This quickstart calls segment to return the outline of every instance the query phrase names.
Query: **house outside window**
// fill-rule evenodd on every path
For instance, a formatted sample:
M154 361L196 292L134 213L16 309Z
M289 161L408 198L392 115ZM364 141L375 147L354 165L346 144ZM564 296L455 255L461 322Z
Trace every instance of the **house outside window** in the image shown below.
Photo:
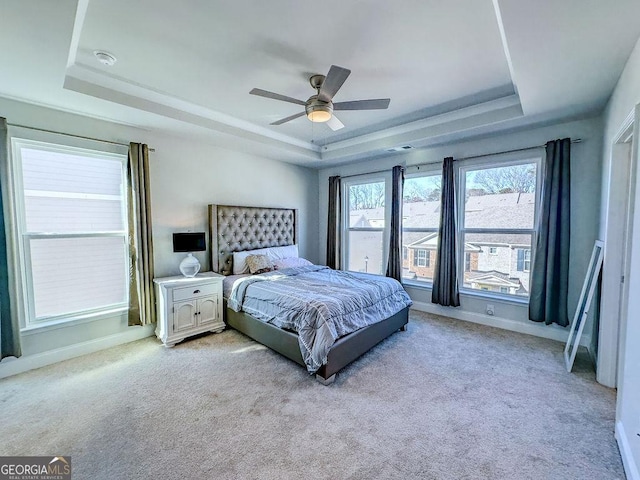
M467 272L471 271L471 253L469 252L465 252L465 264L464 271Z
M16 240L18 247L18 265L25 298L22 306L23 328L33 328L124 309L128 302L128 272L129 268L126 211L126 155L24 139L12 138L12 151L13 185L15 194Z
M489 247L489 252L487 252L491 255L496 255L498 254L498 250L497 247Z

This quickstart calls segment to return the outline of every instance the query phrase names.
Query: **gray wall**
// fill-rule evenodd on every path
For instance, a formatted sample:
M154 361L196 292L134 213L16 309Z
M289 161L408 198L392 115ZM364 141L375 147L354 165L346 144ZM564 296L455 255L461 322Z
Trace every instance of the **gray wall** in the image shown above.
M174 231L207 231L207 205L211 203L277 206L298 208L300 212L300 253L313 262L318 262L318 178L315 170L264 158L246 153L231 151L203 141L174 136L169 132L149 131L0 98L0 114L6 117L10 123L124 143L132 141L146 143L155 150L150 157L155 276L179 275L178 264L184 255L172 253L171 236ZM22 335L24 357L40 353L98 341L103 338L131 332L132 328L126 326L126 316L118 315L68 326L27 332ZM208 252L201 252L199 256L203 272L209 269ZM145 332L152 333L149 327Z
M581 138L584 142L572 146L572 225L569 300L570 313L574 311L579 297L593 246L598 234L599 220L602 159L602 120L598 117L550 126L426 149L417 150L352 165L329 167L319 171L320 201L320 215L321 261L325 261L324 242L326 235L328 177L334 175L352 175L387 169L397 164L412 165L427 163L440 163L445 156L459 158L480 155L545 144L549 140L566 137ZM528 320L528 311L526 305L483 298L478 296L463 295L459 309L434 307L430 302L431 290L426 288L406 287L418 308L425 308L446 315L565 341L568 329L555 326L543 326ZM591 340L592 318L585 328L584 344L588 345ZM489 317L484 314L487 303L495 304L495 316Z

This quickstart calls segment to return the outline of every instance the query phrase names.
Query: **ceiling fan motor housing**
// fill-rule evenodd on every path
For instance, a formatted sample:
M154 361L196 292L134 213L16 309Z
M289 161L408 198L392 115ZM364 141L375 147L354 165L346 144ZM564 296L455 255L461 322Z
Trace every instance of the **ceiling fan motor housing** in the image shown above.
M309 79L309 81L313 89L319 90L322 86L325 80L326 76L321 74L315 74L317 75L312 75Z

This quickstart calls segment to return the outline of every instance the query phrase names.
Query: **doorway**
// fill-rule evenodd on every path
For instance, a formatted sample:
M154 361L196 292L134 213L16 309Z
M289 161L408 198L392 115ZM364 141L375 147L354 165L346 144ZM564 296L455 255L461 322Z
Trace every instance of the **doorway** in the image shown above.
M602 276L602 285L598 339L596 378L599 383L613 388L617 387L618 365L621 331L626 321L626 309L628 294L629 263L633 220L633 209L635 194L635 182L636 170L634 138L635 112L631 112L617 134L611 146L611 161L609 173L607 211L605 237L605 252Z

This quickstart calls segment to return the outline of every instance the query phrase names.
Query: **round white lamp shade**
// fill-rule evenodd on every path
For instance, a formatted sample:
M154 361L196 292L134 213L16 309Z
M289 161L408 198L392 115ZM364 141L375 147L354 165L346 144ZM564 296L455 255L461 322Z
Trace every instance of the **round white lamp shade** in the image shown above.
M180 272L186 277L194 277L200 270L201 266L197 258L192 255L192 253L188 253L188 254L182 261L179 266Z

